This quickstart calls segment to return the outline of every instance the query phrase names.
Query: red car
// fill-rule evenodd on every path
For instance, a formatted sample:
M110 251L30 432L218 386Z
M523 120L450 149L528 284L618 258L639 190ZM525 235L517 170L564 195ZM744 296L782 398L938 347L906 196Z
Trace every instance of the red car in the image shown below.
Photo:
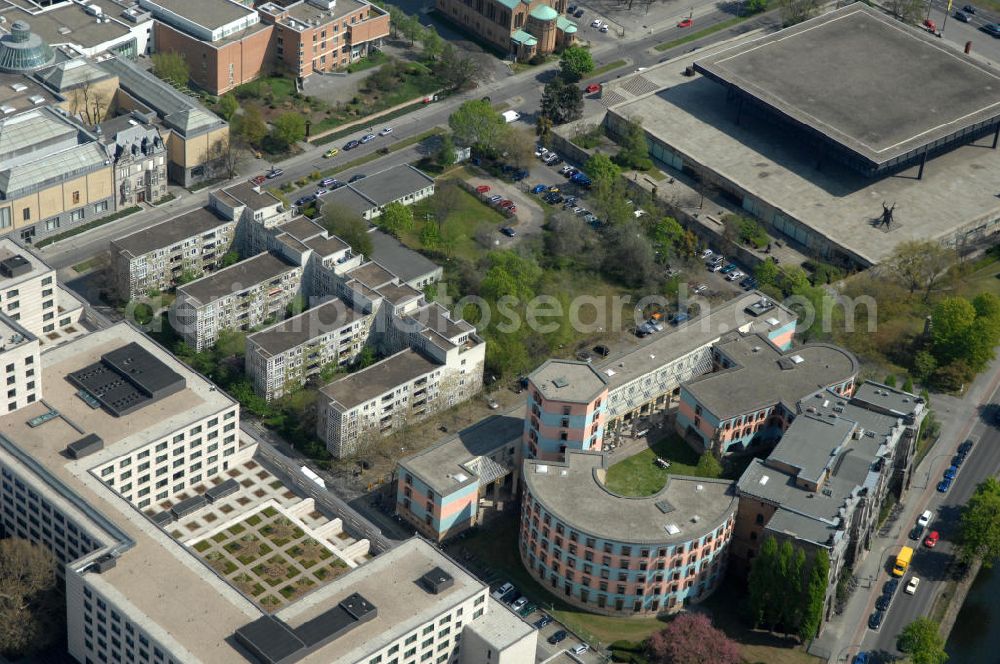
M933 20L928 18L923 21L923 25L925 29L932 33L937 33L937 28L936 24Z
M924 545L929 548L934 548L938 542L940 537L938 531L932 531L927 536L924 541Z
M263 184L266 180L266 176L262 175L258 175L250 179L251 183L258 186Z
M515 213L517 209L516 206L517 205L511 205L508 209L507 207L508 212L513 213Z
M600 92L601 88L601 84L592 83L587 86L584 90L584 94L591 94L595 93Z
M509 208L514 206L514 202L508 199L504 199L499 203L499 207L504 209Z
M688 28L693 26L693 18L686 18L682 20L677 24L677 28Z
M491 189L491 187L487 185L480 185L476 187L476 192L479 194L484 194L488 193Z

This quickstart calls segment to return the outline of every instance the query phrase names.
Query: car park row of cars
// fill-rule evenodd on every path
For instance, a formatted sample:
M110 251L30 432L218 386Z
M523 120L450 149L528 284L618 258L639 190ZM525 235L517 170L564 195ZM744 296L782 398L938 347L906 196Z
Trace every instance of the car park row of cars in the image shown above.
M348 151L374 140L380 136L386 136L392 133L393 129L390 127L384 127L377 135L373 133L367 133L360 138L348 141L343 147L344 150ZM336 155L339 151L335 149L328 150L324 155L324 157L331 157Z
M536 611L538 607L520 594L519 590L510 582L505 582L492 592L491 596L496 600L508 605L512 610L524 619ZM565 629L559 629L547 638L547 642L552 645L556 645L566 640L569 635ZM542 613L540 618L531 623L537 630L541 630L555 621L549 614ZM585 643L580 643L568 650L576 655L581 655L589 651L589 645Z
M942 480L937 484L937 492L944 493L948 491L953 483L959 472L960 468L973 448L974 443L970 438L961 444L957 449L955 454L952 458L951 463L944 472Z
M752 290L759 285L756 278L743 272L736 263L729 261L723 256L710 249L706 249L702 252L701 257L705 262L706 268L712 272L717 272L725 276L726 280L734 283L738 282L741 287L746 291Z

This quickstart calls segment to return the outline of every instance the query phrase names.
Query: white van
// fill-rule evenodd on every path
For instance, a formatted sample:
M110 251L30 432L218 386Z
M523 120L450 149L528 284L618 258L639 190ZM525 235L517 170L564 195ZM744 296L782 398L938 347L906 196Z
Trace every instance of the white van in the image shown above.
M518 120L521 118L521 114L516 111L511 110L507 110L502 113L502 117L504 118L505 122L509 124Z

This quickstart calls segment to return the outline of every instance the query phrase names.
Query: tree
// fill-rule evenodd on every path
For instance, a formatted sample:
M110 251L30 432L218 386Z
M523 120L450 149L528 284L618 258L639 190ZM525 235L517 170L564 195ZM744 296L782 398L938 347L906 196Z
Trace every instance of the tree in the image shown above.
M545 85L541 102L541 114L550 119L555 126L579 119L583 112L583 94L581 90L576 84L567 82L560 77L555 77Z
M435 161L442 167L447 167L455 164L457 157L453 140L450 135L446 135L440 138L439 146L435 155Z
M511 295L526 303L535 296L535 287L542 273L541 268L530 258L523 257L512 251L507 250L493 252L488 255L488 268L480 285L480 296L495 300L504 295Z
M604 271L624 285L631 288L637 288L645 285L651 281L655 268L654 254L639 227L634 221L617 226L611 234L610 245L604 263Z
M606 155L600 152L595 152L587 161L583 169L591 179L594 187L612 186L621 177L621 169Z
M475 86L484 71L480 63L472 54L464 54L449 43L445 43L440 57L437 61L436 73L451 90L457 91Z
M398 83L398 69L395 61L391 60L367 77L366 82L367 86L372 89L382 91L391 91Z
M613 180L610 184L601 184L591 189L592 205L597 216L603 219L610 225L619 226L631 223L635 219L632 206L628 201L629 193L622 179Z
M379 225L388 232L397 237L403 232L413 229L414 219L412 209L398 202L392 202L385 206L378 220Z
M56 587L57 580L54 559L47 549L23 539L7 538L0 541L0 653L16 657L46 644L51 635L46 636L46 623L52 621L52 616L46 613L53 608L46 605L46 595Z
M1000 339L1000 303L991 295L976 297L975 303L960 297L943 298L933 309L931 320L932 352L940 367L961 360L974 372L982 371L994 355L994 349Z
M584 249L585 244L584 239L586 230L583 220L577 215L566 212L559 212L552 217L547 226L547 231L544 237L546 251L555 259L567 262L574 260Z
M564 50L560 58L560 68L562 78L568 83L575 84L594 69L594 63L590 51L583 47L574 45L569 47Z
M774 610L777 592L776 581L776 570L778 554L778 544L774 537L768 536L762 543L756 556L754 557L748 577L748 602L747 606L750 616L751 623L755 627L772 625L774 620Z
M738 644L727 637L725 633L713 626L708 616L703 613L682 613L669 622L665 628L652 634L649 638L647 648L651 664L740 664L742 658Z
M812 17L817 12L819 5L818 0L778 0L779 10L782 20L782 27L788 27L800 23Z
M534 155L536 140L531 129L525 126L506 125L505 137L503 143L506 162L518 168L529 168L534 161Z
M302 114L295 112L288 112L279 116L273 121L272 136L281 144L285 146L291 146L305 138L306 124L305 118Z
M506 124L503 117L498 112L494 110L489 101L483 100L471 100L463 103L449 116L449 124L456 142L461 145L474 147L488 154L494 154L498 151L501 140L506 135Z
M979 559L984 567L989 568L1000 554L1000 481L993 477L989 477L980 484L963 509L960 522L959 555L966 563Z
M209 147L208 161L212 171L222 177L232 178L236 175L240 167L246 160L246 151L234 145L230 137L226 136L215 140Z
M713 478L721 477L723 469L720 463L711 450L707 450L700 457L695 469L695 475L700 477Z
M624 122L619 140L620 150L615 159L617 163L626 168L631 168L637 170L647 170L652 167L652 162L649 156L649 147L642 127L640 118L633 118Z
M955 256L953 251L934 241L910 240L899 244L884 266L911 294L919 290L924 291L924 302L928 299L931 292L947 274L954 263Z
M441 38L436 29L432 27L428 27L423 34L422 43L424 56L430 60L435 60L443 54L445 45L445 41Z
M369 231L368 223L356 212L345 208L330 204L325 204L322 209L323 226L331 233L335 235L351 246L354 253L370 256L373 250L373 246Z
M949 658L944 649L945 641L941 635L938 623L930 618L921 617L908 624L899 635L898 646L900 650L908 655L913 664L944 664Z
M686 249L685 245L687 232L674 217L664 217L648 225L647 233L657 253L657 257L660 262L666 262L671 255L680 254Z
M234 94L230 93L224 95L219 98L217 108L219 115L227 121L231 123L239 108L239 104Z
M815 637L822 622L827 589L829 582L829 557L826 549L817 549L813 559L808 581L801 604L802 610L801 623L798 628L798 636L804 641Z
M240 261L238 252L234 251L227 251L223 256L221 260L221 267L223 268L231 266Z
M236 116L232 128L247 144L259 147L262 141L267 134L268 130L266 123L263 120L258 109L255 105L251 105L246 108L242 114Z
M769 258L757 265L755 272L755 276L758 282L761 286L768 285L776 285L780 272L778 265L773 259Z
M886 5L886 9L902 22L914 25L919 23L923 17L926 4L921 0L889 0Z
M937 368L937 361L933 355L927 350L921 350L916 353L914 357L912 370L915 377L922 383L926 383L931 376L933 375Z
M190 77L190 73L188 65L184 56L180 53L173 51L156 52L152 57L153 71L156 76L162 79L170 82L177 86L186 86Z

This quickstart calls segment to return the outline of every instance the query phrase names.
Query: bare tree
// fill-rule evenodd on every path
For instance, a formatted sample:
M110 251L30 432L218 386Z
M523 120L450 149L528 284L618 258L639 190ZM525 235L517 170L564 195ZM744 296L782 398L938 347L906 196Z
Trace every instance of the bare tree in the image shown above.
M240 167L246 162L247 151L234 142L230 137L216 139L209 147L208 162L210 170L218 176L232 178L236 176Z
M52 619L44 615L46 593L54 588L56 583L55 562L50 552L42 547L23 539L9 538L0 540L0 652L12 654L25 653L44 643L46 623Z
M787 27L800 23L814 16L818 10L819 4L818 0L779 0L779 9L782 20L782 26Z
M536 139L533 132L526 127L513 127L509 125L505 143L509 161L514 166L520 168L526 168L533 162Z
M883 268L899 282L908 289L911 295L921 289L925 301L929 299L931 291L943 281L956 261L955 252L937 242L931 241L911 240L899 244L889 259L884 263Z
M922 0L889 0L886 6L889 12L903 22L910 24L919 24L924 14L926 3Z

